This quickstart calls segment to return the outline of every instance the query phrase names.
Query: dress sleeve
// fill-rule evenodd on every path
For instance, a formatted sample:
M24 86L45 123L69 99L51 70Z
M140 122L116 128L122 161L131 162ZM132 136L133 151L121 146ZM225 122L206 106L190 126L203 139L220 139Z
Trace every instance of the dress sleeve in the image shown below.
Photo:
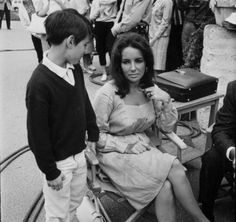
M119 136L113 135L110 132L110 126L109 128L110 122L109 124L110 117L112 113L115 109L114 105L115 87L114 88L110 83L106 84L101 88L97 91L93 104L94 110L96 114L97 122L100 132L99 140L97 144L97 148L102 152L118 152L122 153L125 152L126 148L127 148L128 144L124 143L119 140Z
M160 130L168 133L173 131L175 125L177 121L178 117L177 109L173 106L172 102L170 101L168 105L167 105L163 108L160 101L154 101L154 107L156 115L156 124L157 126Z

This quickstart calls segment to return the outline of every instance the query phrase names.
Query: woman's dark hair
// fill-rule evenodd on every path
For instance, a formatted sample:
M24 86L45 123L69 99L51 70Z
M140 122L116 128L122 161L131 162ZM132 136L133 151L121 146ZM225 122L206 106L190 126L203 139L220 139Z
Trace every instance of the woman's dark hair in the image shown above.
M86 38L86 37L91 35L91 29L87 23L87 22L83 16L79 14L76 10L72 9L66 9L62 10L56 11L49 15L46 20L45 23L46 34L46 38L49 44L57 45L61 44L64 40L65 39L71 35L73 35L75 40L76 45L81 41Z
M109 69L109 73L111 74L118 89L116 93L118 95L122 98L126 96L129 92L129 83L125 77L122 70L121 66L122 60L122 53L125 48L130 47L140 50L146 64L146 69L144 75L140 81L140 87L143 88L149 87L153 85L154 69L153 70L154 60L152 50L149 45L148 41L144 38L138 34L134 33L126 33L121 35L120 35L115 42L113 48L111 55L111 60Z

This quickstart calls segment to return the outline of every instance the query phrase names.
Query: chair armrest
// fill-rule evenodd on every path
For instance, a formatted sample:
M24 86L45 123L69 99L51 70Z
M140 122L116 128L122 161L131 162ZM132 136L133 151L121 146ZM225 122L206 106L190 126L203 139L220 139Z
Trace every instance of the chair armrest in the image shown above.
M183 141L180 137L173 132L169 133L162 132L166 137L176 145L179 149L184 150L188 148L188 147Z
M162 132L170 141L176 145L177 149L177 157L182 164L183 162L182 151L187 149L188 147L179 136L177 136L174 132L168 133Z

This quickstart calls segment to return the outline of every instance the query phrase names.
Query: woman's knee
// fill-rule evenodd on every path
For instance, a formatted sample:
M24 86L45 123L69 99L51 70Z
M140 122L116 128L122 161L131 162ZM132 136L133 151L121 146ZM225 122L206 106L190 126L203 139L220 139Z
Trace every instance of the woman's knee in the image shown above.
M184 167L183 166L178 159L175 159L173 162L170 172L170 174L175 175L173 176L184 177L186 176Z

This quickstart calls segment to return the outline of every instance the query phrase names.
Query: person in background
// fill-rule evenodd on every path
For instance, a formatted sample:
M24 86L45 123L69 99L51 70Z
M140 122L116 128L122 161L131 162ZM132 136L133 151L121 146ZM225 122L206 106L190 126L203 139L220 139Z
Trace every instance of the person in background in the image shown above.
M166 67L166 71L171 71L176 69L183 65L183 60L182 45L181 38L184 20L184 13L186 9L188 0L172 0L173 2L173 7L171 19L171 28L169 38L169 43L167 49Z
M156 0L153 6L152 10L152 14L149 32L149 39L150 45L152 48L154 56L154 69L157 74L164 72L166 68L166 61L167 49L169 41L169 37L171 28L171 20L173 3L172 0Z
M43 23L38 26L40 27L40 26L44 27L44 23L46 17L55 11L60 10L62 10L66 8L67 2L69 0L38 0L38 5L36 13L37 16L43 18L38 21L41 23ZM45 29L40 33L36 33L40 35L41 42L42 44L43 52L49 49L50 46L46 40L46 36ZM33 24L35 18L33 16L32 20ZM37 24L33 25L37 27Z
M67 0L39 0L39 1L38 5L39 3L37 14L39 16L44 17L50 14L55 11L65 9L67 5Z
M185 19L183 27L182 36L182 43L183 61L183 65L179 68L191 68L199 70L200 68L200 63L202 55L203 45L203 39L204 27L208 24L214 24L215 22L214 14L212 12L209 6L209 0L188 0L185 7ZM181 115L181 120L185 120L189 121L197 118L196 110L188 113Z
M38 1L36 0L35 1L29 0L23 0L19 7L19 17L22 24L25 29L27 29L27 27L29 27L32 16L32 14L36 13L38 4L37 5ZM42 61L43 57L43 50L41 40L39 35L35 33L31 33L31 37L37 56L38 61L39 63Z
M87 47L86 53L84 54L83 59L83 63L82 67L85 73L92 74L96 69L96 68L93 64L93 58L94 44L93 40L95 40L92 38ZM82 15L86 18L87 18L90 23L90 11L91 9L90 0L70 0L68 4L67 8L72 8L76 10ZM90 24L88 25L92 27L92 24Z
M182 68L192 68L199 69L200 67L200 61L202 56L203 42L203 35L204 27L208 24L215 24L215 19L214 15L209 6L209 0L189 0L188 3L188 7L187 5L185 14L186 13L182 34L182 47L184 64L183 64Z
M177 120L178 115L176 109L173 105L169 94L162 90L153 83L154 72L153 67L154 63L153 54L148 41L139 34L130 32L119 36L114 44L111 57L110 72L113 78L97 91L93 104L97 119L97 123L100 130L100 136L97 144L97 148L99 164L102 169L108 176L117 189L122 193L133 207L138 210L142 209L154 200L155 206L155 212L159 222L172 222L176 221L175 205L175 198L181 203L184 208L191 216L194 222L209 222L200 209L193 195L191 187L185 173L185 169L175 156L163 152L155 146L160 143L160 138L157 138L152 130L152 126L156 125L157 128L166 132L171 132Z
M128 32L137 25L140 21L143 21L150 25L151 18L152 2L152 0L122 0L121 5L120 3L120 8L113 26L111 30L112 35L115 37L120 34L127 32Z
M43 190L45 201L46 222L61 221L66 222L77 221L75 215L77 207L80 205L87 190L87 167L84 152L85 146L89 149L95 150L95 144L99 137L99 132L96 122L96 118L89 99L85 86L82 70L79 63L80 59L84 54L91 35L91 31L82 17L76 10L70 9L66 9L53 12L46 19L45 24L47 39L50 45L50 49L45 52L43 60L35 69L27 85L26 96L28 141L30 148L34 154L37 164L43 175Z
M214 205L221 182L226 172L230 172L231 175L235 174L235 158L236 136L236 79L228 84L226 94L224 98L223 106L218 110L216 117L215 125L213 126L212 137L212 148L203 155L202 160L202 165L200 173L200 193L199 200L202 204L202 208L203 212L211 222L214 222ZM233 185L235 189L235 180L232 175ZM234 189L232 196L235 198L235 191Z
M101 81L106 81L107 79L107 74L106 67L107 63L106 58L106 53L108 52L110 56L112 46L114 41L114 37L111 34L111 28L113 27L115 18L116 18L117 12L117 0L93 0L91 7L90 18L94 23L95 24L94 31L96 42L96 50L98 54L99 58L99 62L101 66L102 70L102 74Z
M2 21L5 13L5 16L7 28L9 31L11 28L11 17L10 13L11 7L11 0L0 0L0 30L2 26Z

